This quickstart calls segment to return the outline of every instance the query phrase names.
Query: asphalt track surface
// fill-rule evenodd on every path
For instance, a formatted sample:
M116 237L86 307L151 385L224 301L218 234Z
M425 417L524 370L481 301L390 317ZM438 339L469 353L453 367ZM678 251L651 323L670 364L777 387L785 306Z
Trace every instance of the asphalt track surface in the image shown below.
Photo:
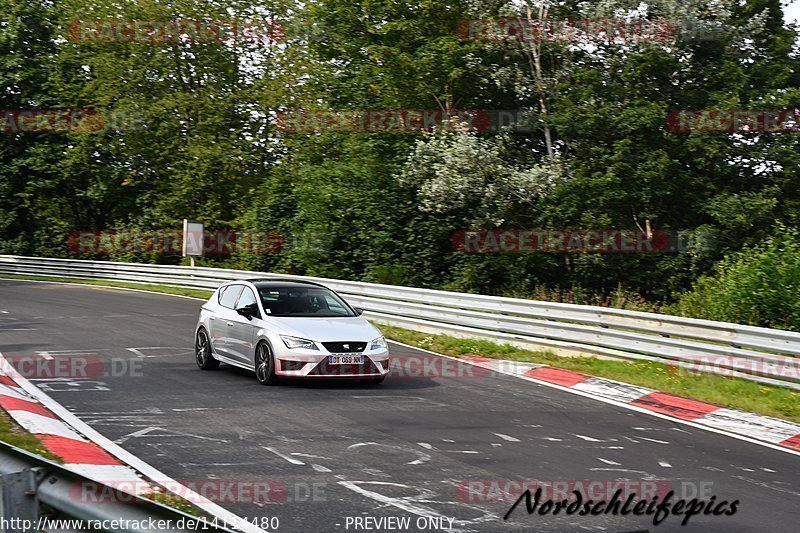
M354 518L409 517L409 531L800 531L800 457L499 374L391 376L380 386L354 383L290 383L272 387L260 386L251 373L223 365L218 371L204 372L195 366L191 347L200 301L170 296L95 287L0 280L0 350L7 358L96 357L103 361L103 371L86 379L53 379L47 375L29 376L37 386L107 437L180 482L212 482L223 491L219 504L244 517L279 517L279 532L391 531L388 527L358 528ZM503 517L513 501L495 501L499 493L471 497L462 490L470 480L539 480L558 481L633 480L646 479L669 485L690 500L698 490L701 497L740 502L735 516L693 516L685 528L674 515L654 527L651 516L528 515L521 504L506 522ZM393 344L392 355L411 357L439 369L441 358ZM431 527L416 519L432 516L454 517L453 529ZM266 481L274 489L267 502L248 494L248 487L263 487ZM234 482L238 492L225 494L224 484Z

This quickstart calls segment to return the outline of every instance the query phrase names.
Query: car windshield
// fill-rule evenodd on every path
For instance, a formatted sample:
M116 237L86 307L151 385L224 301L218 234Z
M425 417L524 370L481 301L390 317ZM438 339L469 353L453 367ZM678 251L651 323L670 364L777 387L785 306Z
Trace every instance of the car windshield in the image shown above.
M332 291L323 287L312 286L308 287L278 287L259 288L259 293L266 315L282 317L352 317L356 316L349 306Z

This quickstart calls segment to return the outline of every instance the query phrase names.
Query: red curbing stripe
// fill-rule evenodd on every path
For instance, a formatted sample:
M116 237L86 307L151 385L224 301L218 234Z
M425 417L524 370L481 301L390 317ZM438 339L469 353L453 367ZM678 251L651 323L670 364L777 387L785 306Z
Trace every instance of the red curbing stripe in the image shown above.
M4 375L0 375L0 384L12 387L19 388L19 386L13 379L8 376Z
M781 445L792 448L800 449L800 433L788 439L782 441L777 444Z
M721 407L710 404L664 393L654 392L629 403L649 410L676 417L685 420L694 420L719 409Z
M123 463L112 456L97 444L91 442L81 441L64 437L53 435L36 434L35 436L39 439L48 450L63 459L65 463L78 464L109 465L122 465Z
M39 404L31 401L15 398L5 395L0 394L0 407L7 411L24 411L36 414L50 418L56 419L56 416L46 408Z
M542 367L527 371L522 375L529 377L568 387L571 387L592 377L579 373L551 367Z

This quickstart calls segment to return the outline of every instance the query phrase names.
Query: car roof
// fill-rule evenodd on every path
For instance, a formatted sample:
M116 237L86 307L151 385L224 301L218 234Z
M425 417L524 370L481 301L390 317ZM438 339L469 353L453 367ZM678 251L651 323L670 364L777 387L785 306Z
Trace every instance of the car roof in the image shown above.
M299 288L313 286L320 287L324 287L323 285L313 282L301 280L284 279L274 278L259 278L257 279L251 279L243 280L253 284L257 289L268 288Z

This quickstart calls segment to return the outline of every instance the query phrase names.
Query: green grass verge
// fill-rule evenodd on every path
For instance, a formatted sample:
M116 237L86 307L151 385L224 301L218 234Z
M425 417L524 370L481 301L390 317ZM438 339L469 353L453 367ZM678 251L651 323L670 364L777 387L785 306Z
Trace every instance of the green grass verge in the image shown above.
M428 334L396 327L378 325L387 338L450 356L475 356L498 359L533 362L650 388L726 407L734 408L800 423L800 393L787 388L765 385L742 379L703 374L694 374L684 369L660 363L641 361L626 362L601 359L594 357L562 357L546 351L531 351L506 344L502 345L489 341Z
M193 516L200 518L208 518L207 514L203 512L197 507L183 498L167 492L155 492L141 496L144 498L178 510Z
M11 445L59 463L63 463L63 460L59 457L46 450L40 441L10 418L6 412L0 409L0 441L3 441Z
M127 288L144 290L182 296L187 296L205 299L209 298L211 291L206 290L183 288L157 284L142 284L125 282L108 280L90 280L61 277L43 276L23 275L0 273L0 278L39 281L46 281L68 283L75 283L95 286L121 288Z

